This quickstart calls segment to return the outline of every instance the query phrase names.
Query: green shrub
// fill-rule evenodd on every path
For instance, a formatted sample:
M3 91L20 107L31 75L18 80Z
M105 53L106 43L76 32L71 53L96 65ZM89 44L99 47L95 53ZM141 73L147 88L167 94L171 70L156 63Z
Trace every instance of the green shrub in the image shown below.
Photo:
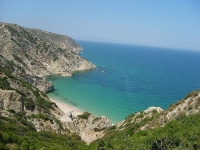
M0 88L4 90L12 90L12 87L11 89L10 84L7 80L7 77L0 77Z
M30 109L35 108L35 102L30 98L29 98L25 100L25 107Z
M58 56L59 55L55 54L53 56L53 61L56 62L54 61L58 60Z
M96 132L99 132L105 129L106 128L94 128L95 133Z
M21 58L14 54L13 56L15 60L19 62L20 63L22 63L25 67L26 65L22 60Z
M10 32L13 37L15 35L20 36L19 32L15 29L12 27L8 25L5 25L5 26Z
M21 47L21 44L16 41L15 39L11 38L11 40L15 43L20 47Z
M15 110L8 108L7 111L11 113L15 113Z
M193 91L191 92L187 95L186 96L184 99L186 99L190 97L193 98L197 96L198 96L199 91L198 93L198 91Z
M82 115L78 115L77 117L83 119L88 119L91 114L92 113L86 112L85 111Z

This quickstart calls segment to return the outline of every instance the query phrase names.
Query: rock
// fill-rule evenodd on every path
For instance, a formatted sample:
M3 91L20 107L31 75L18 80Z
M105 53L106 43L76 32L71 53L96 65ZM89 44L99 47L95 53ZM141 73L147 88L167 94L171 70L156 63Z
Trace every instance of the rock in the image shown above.
M147 108L149 109L144 110L144 113L148 113L154 110L155 110L159 113L163 111L165 111L160 107L156 107L152 106L152 107Z
M0 108L1 112L3 110L13 109L15 112L19 112L23 110L24 108L23 103L22 96L15 91L13 90L1 90L0 88Z
M70 118L72 118L71 120L65 123L65 127L72 132L74 132L79 135L80 135L82 140L83 140L88 144L97 139L102 137L105 133L104 134L104 129L109 127L113 125L112 124L110 120L106 117L105 116L97 117L93 116L95 115L91 115L87 118L89 119L81 119L77 117L74 117L72 112L68 115L73 117Z
M64 132L55 121L45 121L41 119L32 119L31 121L35 127L38 132L41 131L49 131L56 132L58 134L63 134Z

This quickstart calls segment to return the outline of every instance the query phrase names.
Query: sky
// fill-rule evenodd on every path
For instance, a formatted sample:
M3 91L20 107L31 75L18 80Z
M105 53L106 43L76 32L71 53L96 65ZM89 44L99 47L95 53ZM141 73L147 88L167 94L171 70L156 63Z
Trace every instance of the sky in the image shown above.
M77 40L89 40L107 42L123 43L127 44L151 46L182 49L193 50L200 51L200 0L0 0L0 22L4 22L18 24L18 25L30 28L38 28L47 31L69 36Z

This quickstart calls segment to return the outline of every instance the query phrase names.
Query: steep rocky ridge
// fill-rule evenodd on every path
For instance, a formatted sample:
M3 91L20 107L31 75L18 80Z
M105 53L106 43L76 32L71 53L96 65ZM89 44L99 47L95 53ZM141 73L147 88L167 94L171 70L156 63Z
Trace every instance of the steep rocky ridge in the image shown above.
M92 63L84 59L78 55L78 51L82 48L77 44L71 38L39 30L36 30L24 28L17 25L11 24L0 23L0 51L2 56L9 60L13 60L14 63L24 68L27 74L34 75L40 75L59 74L67 76L70 76L74 71L87 69L91 69L95 67ZM33 31L37 31L37 36ZM41 36L47 34L50 36Z

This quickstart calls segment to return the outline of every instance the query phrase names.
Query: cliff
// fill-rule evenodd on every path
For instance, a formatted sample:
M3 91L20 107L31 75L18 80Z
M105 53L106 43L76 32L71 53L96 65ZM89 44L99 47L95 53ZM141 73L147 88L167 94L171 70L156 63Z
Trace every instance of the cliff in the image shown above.
M0 52L2 56L6 59L10 61L12 60L15 64L23 68L26 74L34 76L41 75L60 74L64 76L71 76L74 71L88 69L93 69L95 66L90 62L84 59L77 54L82 49L75 41L68 37L51 33L36 29L29 29L12 24L0 23Z
M84 69L91 69L94 65L80 57L79 55L74 53L72 50L76 51L81 49L72 39L68 38L64 41L65 44L72 43L68 46L69 47L65 46L66 50L61 49L56 43L59 43L59 39L53 42L41 39L36 35L31 32L26 28L21 27L17 25L4 23L0 23L0 85L0 112L3 115L9 114L8 109L15 113L24 112L24 117L34 125L37 131L46 130L50 131L54 131L58 133L64 133L65 131L60 128L59 122L57 118L64 113L53 103L49 99L44 92L49 92L53 90L54 86L52 82L48 82L44 79L36 75L43 74L51 74L60 73L62 74L71 73L74 71ZM59 36L64 38L66 36ZM55 35L52 32L51 35ZM65 71L62 69L65 68Z
M98 137L94 130L95 129L103 131L106 127L110 127L111 123L106 117L100 117L97 119L92 115L90 116L88 121L77 117L70 118L71 122L62 122L59 120L64 114L57 106L55 103L51 102L45 93L54 90L54 86L52 82L48 82L39 75L60 74L70 76L74 71L88 69L93 69L95 66L90 62L80 57L78 53L82 49L74 40L69 37L56 34L36 29L28 29L14 24L0 23L0 96L0 113L1 117L6 117L14 119L22 120L28 124L37 131L48 131L63 134L69 134L73 132L77 133L84 140L88 143L104 135L102 132Z
M34 126L38 131L41 130L53 131L59 133L63 133L64 131L58 126L60 126L60 122L58 120L58 116L63 114L63 113L55 104L51 102L45 93L41 91L35 86L26 81L27 80L34 80L29 76L25 77L25 71L21 67L14 64L13 61L6 60L3 56L0 56L0 110L0 114L1 118L2 116L11 118L15 118L17 114L17 116L24 119ZM46 84L49 84L44 80L39 80L33 83L37 84L40 81L44 81L39 84L45 84L42 86L46 86ZM43 123L43 127L39 129L37 126L37 124L42 121ZM20 72L22 72L21 77L15 76L15 71L19 73ZM23 79L25 78L26 80Z

